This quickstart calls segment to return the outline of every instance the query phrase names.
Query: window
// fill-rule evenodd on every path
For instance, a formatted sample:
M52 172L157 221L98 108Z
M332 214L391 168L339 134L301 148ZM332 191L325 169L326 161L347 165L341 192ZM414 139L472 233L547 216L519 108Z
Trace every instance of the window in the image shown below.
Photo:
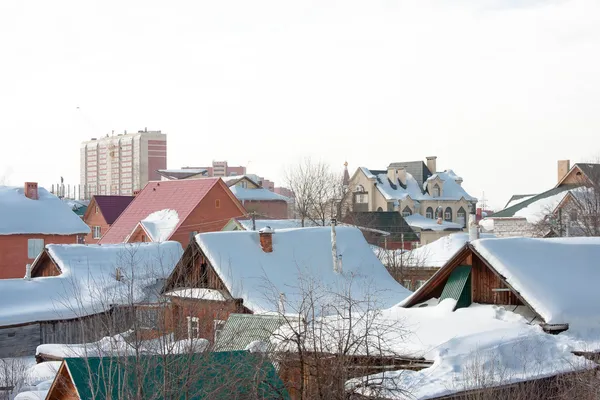
M97 205L95 208L95 212L96 214L99 213L99 208Z
M464 228L466 225L466 213L463 207L462 207L458 210L457 215L457 222L463 226Z
M410 290L411 286L411 280L403 280L402 284L405 288Z
M214 342L216 343L224 327L226 321L222 320L215 320L214 323Z
M444 220L451 222L452 220L452 209L449 207L448 206L445 210L444 215Z
M578 218L578 213L576 209L573 209L569 211L569 220L572 222L576 222Z
M159 319L160 313L158 308L142 307L136 307L135 311L137 323L139 327L143 328L152 329L159 329Z
M433 197L440 197L440 188L438 184L435 184L433 190Z
M143 236L141 238L142 242L146 242L147 240L145 235L141 235Z
M44 240L42 239L28 239L28 258L30 259L34 259L43 251L44 245Z
M357 203L364 204L368 203L368 195L365 193L356 193L355 196L355 202Z
M215 202L215 208L220 208L220 199L216 199Z
M99 226L93 226L92 229L93 235L93 239L100 239L101 237L101 227Z
M190 339L199 338L199 318L197 317L189 317L188 315L187 319L188 331L188 338Z
M378 212L382 212L383 211L382 207L378 207L377 210Z
M434 217L434 215L432 207L428 207L426 211L426 218L433 219Z
M412 215L412 213L411 209L407 206L403 209L402 214L403 217L407 217L411 215Z

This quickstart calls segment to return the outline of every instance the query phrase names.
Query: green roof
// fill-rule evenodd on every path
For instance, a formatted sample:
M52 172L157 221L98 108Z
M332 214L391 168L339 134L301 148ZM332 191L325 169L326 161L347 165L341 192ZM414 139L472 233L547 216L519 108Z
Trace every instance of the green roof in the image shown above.
M275 330L284 324L285 320L282 316L276 315L231 314L230 315L219 335L218 339L215 345L215 349L219 351L226 351L243 350L251 343L255 341L262 341L269 344L269 338Z
M521 202L515 205L505 209L497 212L489 216L493 218L502 218L513 217L517 212L533 203L537 201L560 193L566 191L576 188L581 185L562 185L562 186L554 188L539 194L531 198Z
M455 309L467 307L471 304L471 279L470 281L471 266L463 265L456 267L449 276L444 287L441 295L439 301L449 298L455 299L457 302Z
M289 395L271 363L261 355L244 351L236 352L218 352L190 354L114 357L65 358L64 362L76 388L80 399L112 399L141 398L161 400L222 399L249 398L272 399L289 399Z

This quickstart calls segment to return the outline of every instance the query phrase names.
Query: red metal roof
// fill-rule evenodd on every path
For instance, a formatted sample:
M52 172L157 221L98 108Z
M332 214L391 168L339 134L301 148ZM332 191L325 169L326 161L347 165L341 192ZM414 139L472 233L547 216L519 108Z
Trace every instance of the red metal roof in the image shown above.
M179 218L179 222L173 233L177 231L178 227L182 224L199 203L221 178L208 178L184 180L158 181L150 181L134 199L98 243L121 243L133 230L137 224L151 213L165 209L175 210Z
M133 200L135 196L127 196L105 195L96 195L94 197L96 204L99 208L107 224L112 225L114 222Z

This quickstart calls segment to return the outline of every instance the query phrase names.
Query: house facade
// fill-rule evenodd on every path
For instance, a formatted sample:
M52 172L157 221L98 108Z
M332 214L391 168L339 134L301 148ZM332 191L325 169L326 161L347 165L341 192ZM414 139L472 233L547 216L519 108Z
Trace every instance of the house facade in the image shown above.
M14 187L0 186L0 279L24 277L26 270L26 265L32 263L41 252L46 244L75 244L81 242L90 231L87 225L71 209L67 204L43 188L39 188L36 182L26 182L24 187Z
M156 242L174 240L186 246L194 235L200 232L220 231L231 218L243 216L247 214L243 206L220 178L201 178L201 179L158 181L149 182L117 219L99 241L100 244L130 242Z
M222 178L236 197L242 204L248 213L257 215L262 218L283 219L288 218L288 212L289 198L274 192L262 186L256 179L257 177L246 175L225 177Z
M135 196L123 196L95 195L92 199L83 217L83 221L90 227L90 233L85 238L85 244L96 244L108 230L113 223L131 202Z
M363 167L359 167L350 179L349 187L352 193L348 200L350 210L362 212L391 211L400 213L405 218L417 214L431 220L458 224L462 227L466 227L467 217L471 209L476 204L477 199L468 194L462 186L463 180L451 170L436 172L436 157L427 157L427 164L421 161L392 163L384 170L374 170Z

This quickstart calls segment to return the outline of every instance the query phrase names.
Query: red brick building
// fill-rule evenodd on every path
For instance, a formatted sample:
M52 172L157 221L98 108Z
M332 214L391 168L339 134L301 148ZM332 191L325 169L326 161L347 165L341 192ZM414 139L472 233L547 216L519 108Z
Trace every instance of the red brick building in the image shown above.
M83 221L88 225L91 231L85 238L85 244L93 244L97 243L123 211L124 211L134 198L134 196L121 196L95 195L92 199L83 217Z
M290 199L261 186L259 182L256 181L247 175L238 176L224 177L223 179L236 197L243 205L249 213L254 213L261 218L282 219L288 218L288 204Z
M31 264L42 251L46 244L73 244L83 241L83 237L90 232L89 228L71 209L67 204L43 188L39 188L36 182L26 182L24 188L0 186L0 279L11 278L19 278L25 276L26 264Z
M204 178L187 180L157 181L149 182L116 220L105 235L100 239L99 244L113 243L176 240L186 247L194 233L220 231L231 218L247 215L246 210L220 178Z

